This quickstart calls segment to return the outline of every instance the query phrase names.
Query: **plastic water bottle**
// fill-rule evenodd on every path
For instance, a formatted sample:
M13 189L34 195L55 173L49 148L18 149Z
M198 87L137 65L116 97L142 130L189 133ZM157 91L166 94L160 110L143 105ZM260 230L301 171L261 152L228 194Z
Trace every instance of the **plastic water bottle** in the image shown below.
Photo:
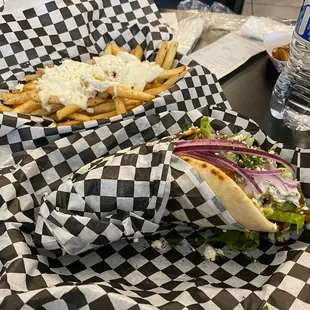
M304 0L295 29L291 43L290 56L287 65L279 77L273 91L270 104L270 109L271 113L275 118L282 119L287 126L293 129L303 131L310 130L310 0Z

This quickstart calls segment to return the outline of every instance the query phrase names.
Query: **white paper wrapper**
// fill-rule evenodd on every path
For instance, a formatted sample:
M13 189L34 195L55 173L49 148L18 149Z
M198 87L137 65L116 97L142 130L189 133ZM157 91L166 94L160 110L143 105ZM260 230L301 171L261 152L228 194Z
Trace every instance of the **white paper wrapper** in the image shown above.
M268 55L275 67L278 72L281 73L286 65L287 61L280 61L276 59L272 56L272 52L274 48L280 47L286 45L291 42L293 31L289 31L287 32L271 33L265 34L264 39L264 45L268 54Z

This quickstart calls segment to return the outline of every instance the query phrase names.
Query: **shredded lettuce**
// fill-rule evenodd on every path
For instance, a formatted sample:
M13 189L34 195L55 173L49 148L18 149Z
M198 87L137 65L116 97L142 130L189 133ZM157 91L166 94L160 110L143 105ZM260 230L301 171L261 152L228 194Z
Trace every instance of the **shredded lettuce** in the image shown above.
M225 154L223 154L226 158L232 161L242 168L253 169L259 168L263 166L266 162L266 160L265 159L254 155L242 154L228 152Z
M285 179L293 180L293 176L292 172L287 168L285 167L280 169L282 170L281 177Z
M229 140L235 140L240 142L244 141L249 147L253 146L255 140L253 136L251 136L247 137L246 135L242 134L234 134L228 137Z
M229 152L228 151L225 155L226 158L237 164L238 158L238 157L235 153Z
M259 246L260 242L260 233L258 232L250 232L232 231L229 231L225 232L220 232L215 235L208 238L207 241L208 243L215 242L224 243L230 248L234 250L243 251L248 251L256 249Z
M266 215L266 218L273 221L285 223L295 224L297 227L297 232L304 226L305 220L305 215L298 214L294 213L286 212L278 210L274 210L274 211L272 214Z
M249 136L251 137L247 137L245 141L246 143L249 147L253 146L255 140L253 136Z
M211 127L210 122L208 117L203 117L202 119L201 117L200 124L200 128L202 136L204 136L206 138L211 138Z
M298 207L293 203L289 201L287 201L283 203L279 208L280 211L289 212L291 212L297 210Z

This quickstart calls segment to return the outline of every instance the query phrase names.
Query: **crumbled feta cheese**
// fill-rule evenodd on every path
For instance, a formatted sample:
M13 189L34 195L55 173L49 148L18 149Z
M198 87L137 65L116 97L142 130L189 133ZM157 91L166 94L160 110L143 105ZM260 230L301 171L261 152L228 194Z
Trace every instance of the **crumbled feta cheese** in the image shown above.
M241 142L246 139L246 136L242 134L239 134L235 135L229 138L232 140L236 140L235 141Z
M290 239L290 233L289 228L290 230L290 225L288 225L283 231L276 233L270 233L268 234L268 238L273 242L284 242Z
M290 233L291 232L288 231L284 232L278 235L277 237L277 241L280 242L284 242L290 239Z
M158 240L154 240L156 241L153 241L151 245L153 249L154 248L158 250L161 250L163 246L163 245L162 241Z
M147 82L150 82L157 78L163 69L159 65L147 61L141 62L137 57L126 52L121 52L116 55L105 55L98 57L94 57L94 62L88 63L75 61L68 59L64 60L61 65L50 68L46 68L42 77L38 79L39 96L42 103L42 107L47 107L50 96L55 96L59 98L60 102L64 105L68 105L74 103L84 110L87 109L87 100L92 97L98 92L103 93L107 88L120 86L128 88L133 88L139 91L143 90Z
M214 248L212 246L208 245L205 249L203 254L206 259L208 260L215 261L216 257L216 252Z
M217 254L217 256L224 257L225 256L223 251L220 249L216 248L215 250Z
M299 205L300 195L297 186L292 188L288 188L283 182L274 176L266 176L256 175L252 177L254 178L254 180L258 185L262 192L269 195L272 200L272 201L276 202L283 203L287 201L291 202L297 206Z
M25 84L18 84L15 88L15 89L20 91L21 93L23 91L24 85Z
M218 256L221 257L225 256L224 255L223 251L221 249L215 248L209 245L208 244L204 250L203 257L204 255L205 259L212 261L215 261Z

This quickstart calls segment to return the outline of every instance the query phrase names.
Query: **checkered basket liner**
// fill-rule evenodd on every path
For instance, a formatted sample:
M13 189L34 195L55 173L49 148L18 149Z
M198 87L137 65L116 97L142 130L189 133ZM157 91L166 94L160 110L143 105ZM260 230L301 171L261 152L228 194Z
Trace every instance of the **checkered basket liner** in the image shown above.
M284 244L275 244L263 237L259 248L245 254L224 248L225 258L212 262L203 260L204 240L211 230L185 225L177 226L161 222L158 228L155 219L154 208L139 210L127 196L122 202L136 214L135 220L128 224L133 217L117 217L115 213L108 215L94 209L90 196L76 204L66 200L72 194L82 197L80 190L85 192L87 176L103 173L105 180L115 180L113 161L132 160L128 154L135 156L134 164L141 160L141 164L149 165L143 173L134 172L134 176L147 176L149 168L155 168L153 177L164 189L168 190L165 171L182 168L172 159L169 139L162 143L145 143L176 134L191 123L199 124L199 119L205 115L210 116L212 129L227 133L248 133L253 135L258 143L264 150L274 146L281 156L294 165L308 204L310 196L309 150L289 147L277 144L263 133L255 122L232 111L208 106L190 112L174 111L114 123L98 128L76 133L34 150L23 151L4 157L0 167L0 205L1 219L0 254L2 271L0 280L1 294L0 301L1 309L36 309L41 307L45 309L97 309L101 307L112 309L260 309L267 305L271 309L307 309L309 303L310 277L310 260L309 230L305 229L298 235L292 235L290 240ZM77 255L65 254L66 234L56 242L52 235L51 250L38 245L38 241L48 244L51 231L41 225L43 216L55 233L67 229L77 237L75 245L80 248L80 240L86 237L92 242L98 235L104 224L110 225L111 231L99 241L106 245L92 249L87 247ZM157 162L143 161L140 157L144 152L141 145L152 150ZM152 191L159 216L163 210L159 195ZM157 238L163 242L163 248L157 251L151 245ZM147 232L158 231L155 235L142 237L145 228ZM89 187L89 193L98 191L98 186ZM118 236L132 237L113 242ZM68 206L75 209L65 210L56 206ZM105 223L96 226L99 217ZM248 257L256 258L257 262L252 262ZM64 189L58 198L59 189ZM170 175L181 175L174 171ZM69 186L72 181L77 187ZM140 237L137 242L131 238ZM72 243L69 250L75 250ZM169 200L166 210L170 210ZM132 176L133 170L127 173Z
M70 58L80 61L85 61L101 53L104 49L107 43L114 42L128 50L140 44L145 52L145 57L150 60L154 59L155 52L163 40L170 40L172 36L169 29L159 23L160 15L155 5L147 0L113 1L108 0L74 1L57 0L35 6L22 12L5 13L0 16L0 73L0 89L13 89L17 83L24 81L25 73L33 72L44 64L53 63L58 64L61 59ZM104 120L90 121L71 126L50 128L53 123L50 118L7 112L0 114L0 156L23 150L32 149L42 146L74 132L78 132L87 129L100 127L110 123L133 117L156 114L169 110L189 111L206 105L230 108L219 83L213 74L186 56L177 55L174 66L186 65L189 71L185 77L152 101L138 107L127 113Z

